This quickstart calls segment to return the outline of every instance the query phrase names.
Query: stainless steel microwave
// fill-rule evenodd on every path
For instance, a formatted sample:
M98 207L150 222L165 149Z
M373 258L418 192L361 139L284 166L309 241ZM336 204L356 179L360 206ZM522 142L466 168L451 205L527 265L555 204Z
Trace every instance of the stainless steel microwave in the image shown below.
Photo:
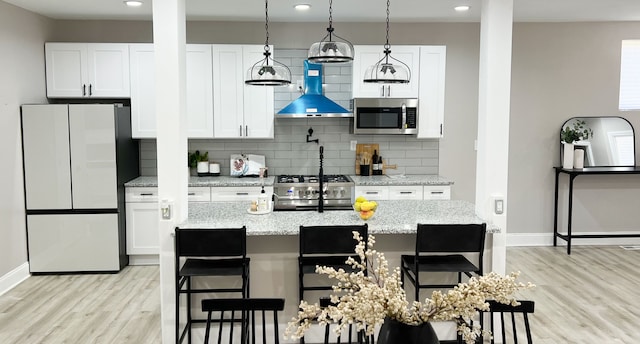
M353 103L353 134L417 134L418 126L418 99L414 98L354 98Z

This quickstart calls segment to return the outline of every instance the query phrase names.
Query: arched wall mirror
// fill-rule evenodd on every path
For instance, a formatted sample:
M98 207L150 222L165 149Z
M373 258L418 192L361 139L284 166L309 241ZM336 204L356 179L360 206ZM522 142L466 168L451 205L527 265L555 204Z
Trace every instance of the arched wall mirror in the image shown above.
M635 155L635 135L633 126L625 118L614 116L605 116L601 117L575 117L571 118L564 123L561 128L561 143L562 141L562 129L568 127L573 128L576 122L584 121L582 130L587 130L591 133L587 139L574 142L576 148L580 148L584 149L584 167L634 166L636 166ZM561 160L562 158L562 146L561 148Z

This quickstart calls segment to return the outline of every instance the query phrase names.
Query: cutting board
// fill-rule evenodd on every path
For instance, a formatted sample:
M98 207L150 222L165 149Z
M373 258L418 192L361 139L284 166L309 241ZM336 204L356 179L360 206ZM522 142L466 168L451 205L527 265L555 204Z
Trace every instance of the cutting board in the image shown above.
M371 160L375 150L380 155L379 145L375 143L368 143L366 144L356 144L355 168L356 175L360 175L360 165L363 160L365 160L370 164L372 163Z

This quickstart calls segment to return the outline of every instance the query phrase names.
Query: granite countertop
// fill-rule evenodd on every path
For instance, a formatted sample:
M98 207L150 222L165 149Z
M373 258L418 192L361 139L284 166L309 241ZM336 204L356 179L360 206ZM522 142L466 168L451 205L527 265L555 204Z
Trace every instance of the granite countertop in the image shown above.
M438 175L387 175L365 176L350 175L349 177L353 180L356 186L392 186L415 185L452 185L454 182Z
M209 186L220 187L231 187L254 186L262 186L260 178L254 177L245 177L215 176L205 177L189 176L188 187L205 187ZM157 176L140 176L126 183L125 182L125 187L158 187ZM264 180L264 186L273 186L275 177L266 177Z
M177 227L184 228L229 228L247 226L247 235L257 236L262 235L298 235L299 225L349 225L365 223L355 211L326 211L322 213L311 211L281 211L258 215L248 213L249 202L217 202L215 203L190 203L188 220ZM444 224L449 223L480 223L485 222L475 214L475 207L473 203L457 200L427 200L421 201L407 200L397 201L378 201L379 206L373 217L366 222L369 226L369 232L373 234L408 234L415 233L418 223ZM487 232L496 233L500 232L499 228L488 225Z

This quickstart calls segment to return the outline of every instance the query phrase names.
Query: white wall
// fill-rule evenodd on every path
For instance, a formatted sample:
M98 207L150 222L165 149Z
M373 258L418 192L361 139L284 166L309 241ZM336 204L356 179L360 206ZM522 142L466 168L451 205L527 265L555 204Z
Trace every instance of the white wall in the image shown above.
M20 105L24 103L36 103L45 102L44 61L44 43L48 38L52 22L45 18L0 1L0 163L0 293L14 282L18 275L24 276L27 260L22 163L22 148L20 130Z

